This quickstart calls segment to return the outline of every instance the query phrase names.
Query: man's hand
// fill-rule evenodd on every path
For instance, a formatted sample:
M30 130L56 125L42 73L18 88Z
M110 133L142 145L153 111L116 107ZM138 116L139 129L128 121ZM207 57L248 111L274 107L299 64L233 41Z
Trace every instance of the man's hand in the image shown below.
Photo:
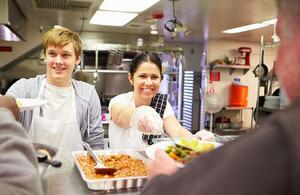
M152 179L155 176L161 174L171 175L177 171L179 170L179 168L174 160L163 150L158 148L155 152L155 160L149 159L148 158L147 164L148 180Z
M10 96L1 96L0 94L0 107L6 108L10 110L13 114L15 116L16 120L18 120L20 116L20 110L18 106L14 97Z

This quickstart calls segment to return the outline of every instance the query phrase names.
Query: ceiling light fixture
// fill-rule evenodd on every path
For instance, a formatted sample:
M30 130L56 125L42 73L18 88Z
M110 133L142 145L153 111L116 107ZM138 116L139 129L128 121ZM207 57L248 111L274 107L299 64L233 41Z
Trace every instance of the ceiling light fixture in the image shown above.
M144 11L149 8L161 0L104 0L100 7L100 10L119 11L124 12L135 12L139 13Z
M157 30L151 30L150 33L155 35L159 33L158 32Z
M138 15L137 13L131 13L119 12L101 11L97 11L90 21L91 24L103 25L110 26L123 26L125 25Z
M94 15L90 21L90 24L102 25L111 26L123 26L125 25L137 16L139 15L137 14L144 11L155 4L161 0L104 0L99 8L99 9Z
M151 25L150 28L151 29L150 33L153 34L158 34L157 28L157 24L155 23Z
M226 30L222 31L222 33L231 34L239 33L247 31L254 30L260 28L266 27L274 24L277 22L277 19L273 19L271 20L265 21L261 23L257 23L243 26L239 27Z
M176 0L171 0L173 3L173 15L174 19L167 21L164 25L164 27L167 31L172 32L176 32L176 28L178 24L179 27L182 27L182 23L178 20L177 19L175 15L175 1L178 1ZM170 22L172 26L172 27L169 26L168 28L168 25Z
M274 19L270 20L262 22L262 23L266 24L273 25L277 23L277 19Z

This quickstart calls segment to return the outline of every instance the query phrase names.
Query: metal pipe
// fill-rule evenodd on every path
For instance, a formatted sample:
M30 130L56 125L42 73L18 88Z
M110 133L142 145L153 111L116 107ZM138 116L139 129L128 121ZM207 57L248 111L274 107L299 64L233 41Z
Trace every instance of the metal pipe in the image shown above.
M261 75L261 71L262 61L263 45L263 34L261 37L260 55L259 71L258 82L258 88L257 97L256 110L256 114L255 112L256 119L255 128L257 128L258 116L259 101L260 85L261 77L260 79Z

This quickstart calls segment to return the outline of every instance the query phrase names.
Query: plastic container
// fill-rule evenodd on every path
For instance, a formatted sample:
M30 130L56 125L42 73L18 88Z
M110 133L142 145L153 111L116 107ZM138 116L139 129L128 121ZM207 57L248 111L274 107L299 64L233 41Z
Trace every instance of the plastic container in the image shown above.
M280 108L280 96L265 96L265 99L263 107L269 109L275 110L279 110Z
M217 117L216 120L216 124L215 122L216 128L217 129L228 129L230 126L230 118L225 117L224 116L222 120L222 117Z
M232 84L230 88L230 100L229 105L233 107L246 107L248 103L248 99L247 101L248 95L248 84L237 82L232 82Z

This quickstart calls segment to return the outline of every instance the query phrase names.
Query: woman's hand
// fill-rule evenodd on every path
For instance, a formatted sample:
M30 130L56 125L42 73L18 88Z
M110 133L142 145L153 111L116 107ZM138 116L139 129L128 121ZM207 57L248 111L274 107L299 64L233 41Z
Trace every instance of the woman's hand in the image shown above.
M130 123L131 127L136 128L141 132L145 133L146 134L162 134L163 132L163 121L159 114L151 107L149 106L139 106L141 107L136 108L131 118Z
M213 133L209 131L203 129L203 130L198 131L194 136L200 140L205 141L215 141L215 138Z
M171 175L177 171L179 170L179 168L174 160L163 150L159 148L155 150L155 160L149 159L147 161L147 166L148 180L152 179L155 176L161 174Z
M8 109L12 112L16 119L17 120L19 119L20 115L20 110L18 106L14 97L10 96L4 96L0 95L0 107L3 107Z

